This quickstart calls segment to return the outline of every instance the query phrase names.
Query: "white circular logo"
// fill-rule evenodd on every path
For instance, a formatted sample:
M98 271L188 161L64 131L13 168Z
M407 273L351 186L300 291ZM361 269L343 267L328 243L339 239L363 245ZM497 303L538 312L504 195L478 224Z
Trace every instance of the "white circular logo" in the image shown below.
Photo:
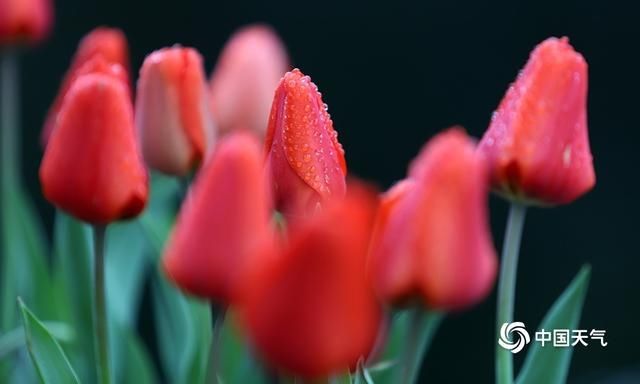
M500 336L498 340L499 345L515 354L521 351L524 347L526 345L530 343L530 336L525 327L524 323L520 322L515 322L511 323L504 323L501 327L500 332Z

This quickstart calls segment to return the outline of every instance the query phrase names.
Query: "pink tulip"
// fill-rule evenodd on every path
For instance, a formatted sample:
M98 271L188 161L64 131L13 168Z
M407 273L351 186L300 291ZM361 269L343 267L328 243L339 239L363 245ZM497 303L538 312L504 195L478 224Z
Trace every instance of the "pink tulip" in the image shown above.
M210 80L211 88L211 102L216 124L222 134L237 129L247 129L262 138L267 128L268 119L273 93L280 79L289 68L288 59L285 48L277 35L270 27L262 25L252 25L241 29L234 34L226 45L220 57Z

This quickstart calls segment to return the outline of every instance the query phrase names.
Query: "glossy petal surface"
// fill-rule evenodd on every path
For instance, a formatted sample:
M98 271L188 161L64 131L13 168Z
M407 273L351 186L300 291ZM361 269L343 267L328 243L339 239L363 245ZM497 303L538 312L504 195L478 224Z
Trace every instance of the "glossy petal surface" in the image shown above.
M346 165L343 148L339 142L330 117L315 84L299 70L295 69L283 77L276 91L272 107L266 141L266 149L268 153L268 164L277 206L290 216L302 215L306 212L315 210L317 205L330 198L343 196L346 188Z
M121 81L113 76L102 74L89 74L78 78L70 88L60 110L55 129L45 153L40 170L40 179L45 197L58 207L87 222L101 224L106 224L113 221L134 216L140 213L145 205L148 193L147 176L135 139L133 128L133 111L128 91Z
M511 86L493 116L491 123L480 144L480 150L484 152L489 160L494 187L500 192L514 198L541 204L563 204L571 202L591 189L595 183L595 176L588 138L586 109L587 95L587 65L583 57L569 45L568 39L549 38L534 49L525 67Z

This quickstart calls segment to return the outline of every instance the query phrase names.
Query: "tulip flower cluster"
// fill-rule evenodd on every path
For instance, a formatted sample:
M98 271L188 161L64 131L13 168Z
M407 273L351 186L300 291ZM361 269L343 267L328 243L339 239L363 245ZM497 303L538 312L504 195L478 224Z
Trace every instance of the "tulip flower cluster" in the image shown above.
M515 206L566 204L592 189L595 179L586 126L587 66L565 39L550 38L539 45L494 114L486 134L478 144L460 127L449 128L428 141L409 166L406 177L384 193L348 174L345 152L327 107L317 86L299 69L290 69L287 53L275 32L266 26L249 26L237 32L226 45L208 81L201 55L196 49L177 45L160 49L146 56L137 77L130 72L127 40L119 29L97 28L82 39L46 118L41 136L45 151L39 171L43 194L55 207L95 227L94 324L98 382L111 383L104 285L104 230L116 222L153 213L147 203L154 192L150 180L158 172L178 179L186 189L173 197L183 200L159 262L161 276L186 294L212 304L215 324L235 321L256 355L276 374L316 381L351 372L369 377L368 366L380 359L394 323L392 314L408 308L418 313L440 314L470 309L491 294L498 274L498 260L488 224L488 195L491 188L512 200ZM50 10L34 1L15 4L8 13L0 12L0 36L4 41L39 40L49 27ZM420 365L420 349L413 340L405 340L407 348L396 365L396 383L414 382ZM498 293L513 304L515 267L510 251L519 247L508 232ZM217 351L221 342L213 331L211 360L224 360L227 356ZM498 321L512 321L512 310L499 302ZM39 12L27 13L27 3ZM209 372L218 376L214 362Z

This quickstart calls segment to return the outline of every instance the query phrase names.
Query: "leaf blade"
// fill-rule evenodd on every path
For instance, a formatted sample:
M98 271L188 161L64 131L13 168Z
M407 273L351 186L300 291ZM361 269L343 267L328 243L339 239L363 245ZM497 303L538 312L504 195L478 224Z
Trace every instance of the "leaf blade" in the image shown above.
M53 383L79 383L78 377L72 367L65 355L60 345L46 328L25 305L19 298L19 304L23 317L27 345L31 359L35 367L42 382L46 384Z
M567 377L573 351L573 347L563 348L543 347L537 343L529 349L524 363L516 380L516 384L553 383L564 383ZM537 329L551 330L556 329L575 329L578 325L587 291L591 270L590 265L584 265L576 276L554 303Z
M0 329L6 331L18 326L20 322L19 313L14 304L18 296L25 298L38 312L49 314L53 308L52 303L37 292L47 292L51 286L46 257L46 243L43 228L34 208L25 193L19 185L9 185L2 193L2 221L1 225L2 233L1 242L2 264L0 281L1 301L2 309L0 315Z

